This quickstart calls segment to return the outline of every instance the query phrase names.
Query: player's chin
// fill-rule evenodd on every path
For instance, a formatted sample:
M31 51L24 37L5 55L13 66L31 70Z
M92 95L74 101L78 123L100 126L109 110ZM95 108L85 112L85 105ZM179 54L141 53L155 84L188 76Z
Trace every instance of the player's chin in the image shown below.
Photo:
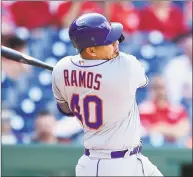
M106 57L105 58L106 60L110 60L116 58L119 54L119 52L114 52L113 54Z
M119 55L119 51L118 51L114 53L113 58L115 58Z

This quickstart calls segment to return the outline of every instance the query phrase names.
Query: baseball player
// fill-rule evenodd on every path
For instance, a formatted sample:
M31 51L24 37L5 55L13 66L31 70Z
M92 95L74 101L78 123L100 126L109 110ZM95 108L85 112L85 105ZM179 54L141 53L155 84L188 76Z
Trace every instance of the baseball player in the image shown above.
M65 116L76 116L84 130L84 146L85 150L84 155L80 158L76 167L76 176L162 176L159 170L145 157L141 153L142 145L140 141L140 119L138 109L136 102L136 90L146 85L148 81L143 68L139 61L133 56L119 51L119 44L124 40L123 31L123 26L119 23L110 23L105 17L100 14L94 13L89 13L81 16L72 23L69 29L69 36L75 48L79 51L78 55L65 57L58 62L53 71L52 77L53 91L58 108Z

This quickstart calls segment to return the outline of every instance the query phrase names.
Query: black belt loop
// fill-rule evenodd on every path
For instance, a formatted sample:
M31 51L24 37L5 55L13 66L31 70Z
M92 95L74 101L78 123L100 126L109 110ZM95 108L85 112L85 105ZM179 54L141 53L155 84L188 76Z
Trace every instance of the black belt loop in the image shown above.
M84 151L86 156L89 156L90 154L90 153L89 149L86 149L85 147Z

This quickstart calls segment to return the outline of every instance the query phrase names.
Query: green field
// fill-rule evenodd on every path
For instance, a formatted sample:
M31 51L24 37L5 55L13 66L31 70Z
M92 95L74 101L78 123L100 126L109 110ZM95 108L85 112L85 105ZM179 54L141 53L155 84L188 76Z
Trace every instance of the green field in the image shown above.
M2 176L55 176L53 175L60 176L74 176L74 169L78 159L79 159L83 152L83 148L75 146L53 145L16 145L12 146L6 145L2 145ZM162 148L153 148L143 147L143 154L149 158L152 162L152 163L156 165L165 176L181 176L181 166L184 164L188 164L192 163L192 149Z

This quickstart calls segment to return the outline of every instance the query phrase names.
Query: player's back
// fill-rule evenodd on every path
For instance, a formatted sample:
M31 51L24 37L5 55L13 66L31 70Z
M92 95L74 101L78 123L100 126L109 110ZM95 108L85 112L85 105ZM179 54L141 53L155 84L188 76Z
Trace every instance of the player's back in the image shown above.
M68 103L72 111L79 120L83 126L85 134L84 137L84 144L86 148L91 149L117 150L126 149L131 146L134 146L139 143L140 137L140 124L138 110L135 99L135 95L138 76L133 74L135 74L138 68L136 62L138 62L134 56L123 54L125 53L121 53L117 58L110 60L88 60L82 59L79 55L67 57L59 61L55 69L55 76L57 74L58 78L56 78L57 82L57 86L63 97Z

